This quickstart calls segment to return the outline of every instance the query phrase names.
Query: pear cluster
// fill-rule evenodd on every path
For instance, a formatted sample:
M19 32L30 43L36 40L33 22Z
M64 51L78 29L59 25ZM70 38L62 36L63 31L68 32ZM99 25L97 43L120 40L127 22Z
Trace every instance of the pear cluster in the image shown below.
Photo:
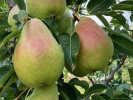
M91 73L95 71L104 70L105 67L107 67L108 63L111 58L113 54L114 49L112 41L109 37L100 26L97 25L93 20L88 17L84 17L80 19L79 23L75 26L73 22L73 18L68 10L67 11L66 5L66 1L64 0L25 0L26 7L26 11L31 17L31 19L26 22L22 29L21 34L17 42L14 53L13 58L13 62L15 71L17 75L21 82L25 84L27 86L33 88L35 88L32 94L25 99L28 100L59 100L58 95L58 91L57 86L55 82L58 80L61 75L63 71L64 65L68 71L74 75L80 77L86 76L89 73ZM65 61L66 57L65 59L64 53L61 46L56 40L49 29L48 28L41 20L46 19L46 18L50 18L55 20L57 22L58 26L58 31L57 36L62 33L67 33L71 36L74 31L78 34L80 42L80 46L77 58L76 67L74 71L72 71L70 66L69 66L68 62ZM9 14L8 21L9 24L12 25L12 31L16 30L17 28L15 24L16 22L13 18L13 16L19 12L18 6L14 6L11 10Z

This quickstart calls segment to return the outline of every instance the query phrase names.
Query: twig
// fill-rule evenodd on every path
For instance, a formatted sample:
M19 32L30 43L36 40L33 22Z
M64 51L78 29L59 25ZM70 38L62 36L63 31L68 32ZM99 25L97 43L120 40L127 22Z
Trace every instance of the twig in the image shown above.
M109 81L110 83L113 78L115 73L116 72L121 68L125 61L127 57L127 56L126 54L123 58L121 63L119 64L121 65L119 65L112 71L110 75L109 74L103 83L103 85L108 85Z
M73 14L74 18L78 21L80 21L80 16L79 18L78 14Z
M30 89L28 88L27 88L14 100L19 100L22 95L27 91Z
M79 22L80 18L77 13L79 10L74 4L73 6L73 10L74 22L74 24L77 19Z

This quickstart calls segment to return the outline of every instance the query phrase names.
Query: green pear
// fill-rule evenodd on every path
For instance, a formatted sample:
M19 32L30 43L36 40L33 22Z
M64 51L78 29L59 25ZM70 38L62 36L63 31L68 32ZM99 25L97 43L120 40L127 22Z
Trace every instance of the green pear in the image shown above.
M76 76L82 77L88 75L86 74L91 73L97 71L104 70L105 67L107 67L108 63L111 58L113 54L114 49L112 41L109 36L105 33L103 29L94 22L91 18L85 17L83 17L76 26L74 30L76 33L77 31L80 41L80 47L79 52L77 58L76 67L74 71L72 72L70 68L66 62L66 68L72 73Z
M58 28L59 33L67 33L69 29L70 31L70 27L72 30L74 28L73 17L70 13L70 10L66 9L64 14L61 19L57 21L57 22L59 29Z
M26 85L30 87L35 88L45 84L50 84L56 81L60 76L63 70L64 64L64 55L61 47L57 42L50 31L42 21L36 18L32 19L25 24L22 30L21 35L14 52L13 59L14 68L18 77L19 77L20 81Z
M12 32L13 31L17 30L17 26L15 24L16 22L13 18L13 17L16 13L17 15L19 11L19 9L17 5L13 7L10 11L8 17L8 21L9 25L13 26L11 28Z
M26 100L59 100L58 97L58 89L56 85L57 84L53 84L44 86L36 88L35 88L32 94L25 99Z
M66 5L66 0L26 0L26 10L29 14L31 16L35 18L43 19L47 18L51 18L51 17L53 18L60 19L63 15L65 11Z

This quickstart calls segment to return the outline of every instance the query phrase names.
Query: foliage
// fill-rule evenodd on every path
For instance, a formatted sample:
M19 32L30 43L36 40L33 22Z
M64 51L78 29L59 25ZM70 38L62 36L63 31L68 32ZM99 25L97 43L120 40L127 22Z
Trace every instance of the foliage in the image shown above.
M80 17L85 16L90 16L94 15L104 24L103 28L106 32L111 38L114 44L115 49L114 54L105 71L98 71L94 73L83 78L79 78L72 75L65 69L62 75L58 81L58 85L59 97L60 100L129 100L133 99L133 91L132 87L133 83L133 44L133 28L131 24L133 24L133 0L126 0L122 1L116 0L67 0L67 6L71 12L75 11L75 7L77 12L76 12ZM0 0L0 92L0 100L12 100L18 97L22 91L28 88L18 80L13 68L12 58L15 46L19 37L21 29L25 23L22 20L22 18L28 20L32 17L29 17L25 10L25 5L23 0L15 0L15 1L21 11L13 17L17 21L18 31L11 31L11 27L7 22L9 10L10 9L9 5L6 0ZM57 37L58 30L58 26L56 22L50 19L44 19L43 21L48 27L51 31L53 35L56 39L62 46L65 54L66 60L74 71L74 65L76 61L77 55L75 55L79 50L80 46L79 45L79 39L77 34L75 33L71 36L67 34L63 33ZM20 100L24 100L26 93L25 93L21 96ZM111 17L111 22L108 21L105 16ZM128 19L123 15L128 12ZM33 89L29 89L32 90L26 94L30 94ZM105 84L108 80L109 84Z

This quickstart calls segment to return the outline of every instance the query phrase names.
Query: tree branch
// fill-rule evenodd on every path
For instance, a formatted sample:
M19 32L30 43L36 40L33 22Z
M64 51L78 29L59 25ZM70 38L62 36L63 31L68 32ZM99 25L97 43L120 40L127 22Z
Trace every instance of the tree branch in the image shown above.
M73 10L74 22L74 24L76 20L79 21L80 19L80 18L77 13L78 12L78 8L75 6L73 6Z
M28 88L27 88L14 100L19 100L22 95L27 91L30 89Z
M127 56L126 54L123 58L121 63L119 64L121 65L119 65L112 71L110 75L109 74L103 83L103 85L108 85L109 81L110 83L113 78L115 73L116 72L121 68L125 61L127 57Z

